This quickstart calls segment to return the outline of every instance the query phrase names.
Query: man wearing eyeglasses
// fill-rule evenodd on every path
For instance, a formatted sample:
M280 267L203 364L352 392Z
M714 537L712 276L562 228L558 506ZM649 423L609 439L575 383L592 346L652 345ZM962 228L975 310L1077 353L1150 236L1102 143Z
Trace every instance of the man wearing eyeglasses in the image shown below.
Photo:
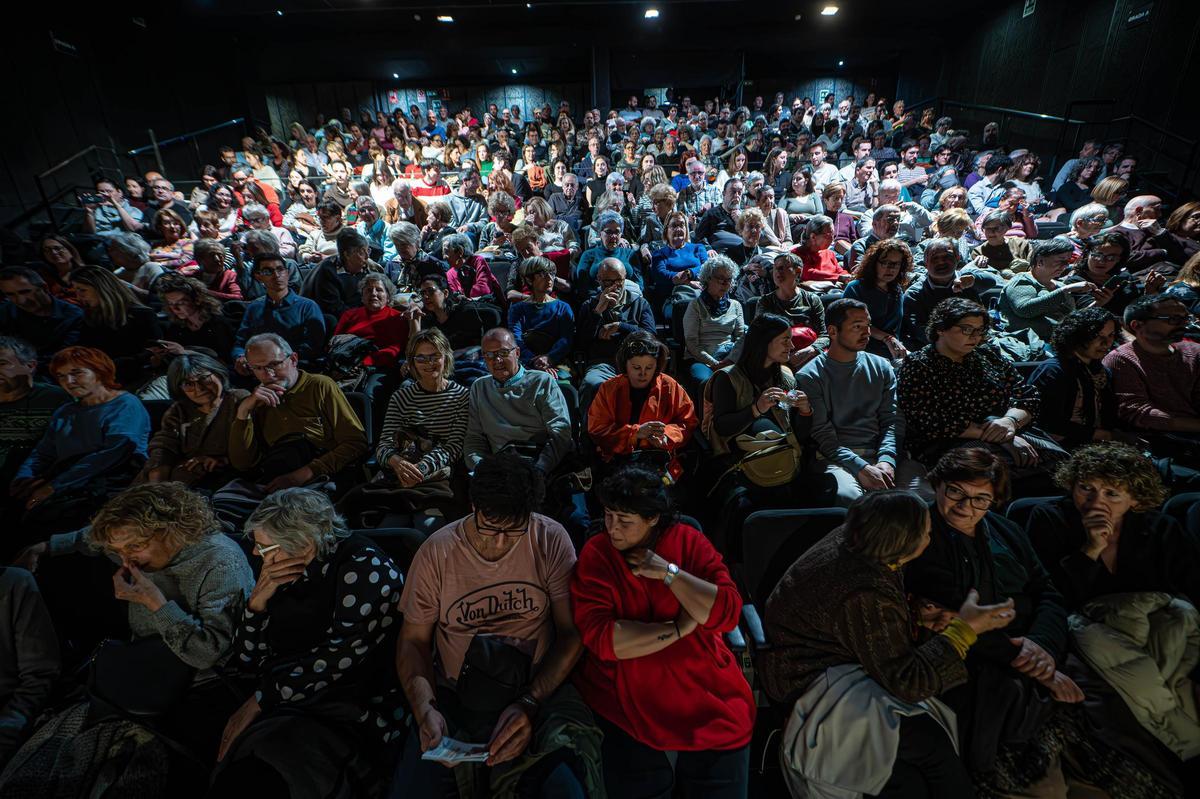
M951 297L962 297L982 304L979 294L999 285L998 275L968 266L960 268L958 251L953 241L945 238L933 238L924 243L922 251L926 271L907 288L904 297L904 318L901 330L902 343L910 350L915 352L929 343L925 327L934 308L942 301Z
M311 361L324 351L326 332L323 314L316 303L291 291L289 284L290 273L287 262L277 252L262 254L255 258L252 270L253 277L265 288L266 294L248 304L240 326L235 336L235 344L232 351L237 372L248 377L251 373L246 361L246 344L254 336L266 333L276 334L285 340L303 362Z
M846 271L853 271L857 263L871 246L879 241L896 237L899 230L902 217L901 209L897 205L885 204L877 207L871 217L870 222L870 231L864 236L855 241L846 256Z
M538 513L545 489L541 474L518 455L485 456L478 464L470 486L471 514L436 531L415 554L399 601L404 620L397 647L397 664L402 685L415 721L393 779L393 795L444 796L454 792L455 772L421 756L450 736L486 744L487 766L511 763L523 773L519 784L539 796L584 796L585 774L597 774L600 734L590 713L567 678L583 650L569 600L569 585L576 558L569 536L560 524ZM572 753L565 760L555 753L566 736L545 734L571 724ZM535 738L539 743L535 758L520 763Z
M714 186L707 183L707 168L697 159L693 158L686 161L685 170L689 184L678 193L677 208L688 215L693 226L696 220L709 209L720 205L722 198L721 192Z
M1124 315L1125 324L1134 336L1134 340L1119 347L1104 358L1103 365L1112 371L1120 421L1148 438L1156 455L1178 458L1193 468L1200 466L1200 344L1183 339L1195 320L1181 300L1159 294L1144 296L1127 305Z
M588 364L581 388L581 406L586 407L594 393L605 380L615 377L614 360L617 350L628 335L640 329L654 335L655 323L652 309L644 298L632 295L626 288L626 271L623 263L617 258L605 258L600 264L597 275L600 290L583 304L579 314L576 340L585 354Z
M570 418L566 402L555 378L544 370L527 370L520 363L521 352L511 332L504 328L495 328L484 333L481 343L481 353L490 376L476 381L471 385L469 402L470 414L464 446L464 462L472 472L484 457L514 445L523 445L538 450L534 464L545 476L551 474L574 447Z

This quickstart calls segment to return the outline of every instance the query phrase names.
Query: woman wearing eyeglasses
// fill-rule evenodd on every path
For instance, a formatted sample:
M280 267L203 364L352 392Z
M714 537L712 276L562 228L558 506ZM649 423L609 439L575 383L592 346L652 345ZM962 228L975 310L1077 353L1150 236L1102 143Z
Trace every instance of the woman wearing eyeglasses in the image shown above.
M741 302L728 296L740 272L737 264L726 256L715 256L706 260L700 270L699 279L702 289L699 297L688 304L683 321L686 353L690 378L698 385L705 383L715 371L733 363L732 355L736 345L746 333L746 327Z
M582 548L571 584L574 617L586 651L575 673L575 684L593 710L604 733L602 756L607 795L624 799L646 799L669 796L681 786L683 795L720 799L743 799L747 796L750 742L756 710L748 685L721 635L736 626L742 603L722 557L699 530L677 521L669 494L657 472L629 465L603 481L597 494L604 511L605 531L592 537Z
M1038 408L1038 392L1027 385L1012 363L991 345L984 345L989 328L988 312L980 305L963 297L943 300L932 310L926 330L930 344L907 357L898 371L897 400L906 421L905 443L911 457L927 466L937 462L944 452L972 441L981 441L1004 450L1014 464L1032 467L1039 461L1038 451L1019 432L1030 425Z
M1063 284L1087 283L1111 291L1111 294L1102 291L1079 295L1076 300L1077 308L1100 306L1119 317L1130 303L1144 294L1156 294L1162 291L1167 282L1164 273L1153 272L1146 277L1144 286L1125 269L1130 253L1128 238L1118 233L1105 233L1093 237L1084 242L1081 256L1072 271L1063 277Z
M249 394L246 390L230 388L228 370L223 364L204 354L185 352L175 357L167 371L169 393L174 402L164 415L159 429L150 439L146 464L134 483L178 481L190 486L200 486L215 490L229 481L230 473L228 454L229 434L238 404Z
M352 534L327 497L311 489L289 487L266 497L244 525L262 565L234 638L232 663L255 681L246 701L230 716L222 735L209 797L228 797L250 790L272 796L337 795L347 783L361 781L400 733L401 698L394 686L393 626L399 619L396 602L404 583L399 571L386 554L365 538Z
M566 363L574 335L575 319L570 306L564 301L550 296L556 274L554 264L545 257L526 258L518 267L530 290L528 299L512 304L508 311L508 325L521 352L521 359L525 367L547 371L561 379L570 372Z
M1004 629L981 633L965 658L969 681L939 695L957 714L960 756L977 778L991 784L1026 787L1046 776L1047 760L1019 756L1024 745L1046 745L1054 733L1047 724L1058 702L1075 703L1085 698L1075 683L1059 669L1067 654L1068 632L1064 601L1022 530L999 514L989 512L1009 499L1009 473L1002 459L984 447L966 446L947 452L929 472L929 480L936 493L931 515L930 543L923 553L905 566L905 587L916 599L921 623L939 632L949 626L971 591L978 593L978 604L993 605L1012 599L1016 617Z
M682 474L682 467L675 453L688 443L698 424L694 404L677 381L665 373L667 349L648 332L638 331L626 337L616 355L618 375L601 384L588 410L588 432L596 446L597 455L610 469L631 461L645 460L657 467L664 467L676 481Z

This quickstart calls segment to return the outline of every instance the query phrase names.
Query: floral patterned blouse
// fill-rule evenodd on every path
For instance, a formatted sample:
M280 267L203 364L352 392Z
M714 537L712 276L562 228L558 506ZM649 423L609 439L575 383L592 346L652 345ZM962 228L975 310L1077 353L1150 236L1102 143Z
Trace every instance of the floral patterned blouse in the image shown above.
M987 344L980 346L960 362L956 362L938 352L932 344L906 357L898 373L898 402L905 419L906 446L911 456L922 462L935 450L937 454L949 444L956 444L963 430L971 423L982 423L990 417L1001 416L1013 407L1036 416L1039 403L1038 391L1025 383L1020 373L994 346Z

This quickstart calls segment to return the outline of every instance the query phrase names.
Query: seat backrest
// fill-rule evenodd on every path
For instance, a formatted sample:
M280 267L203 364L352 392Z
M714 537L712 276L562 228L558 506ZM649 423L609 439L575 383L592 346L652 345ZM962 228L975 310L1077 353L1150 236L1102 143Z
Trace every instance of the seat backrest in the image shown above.
M1016 524L1020 529L1025 530L1034 508L1040 505L1058 500L1061 496L1042 496L1040 497L1024 497L1014 500L1009 504L1004 513L1005 517Z
M346 392L345 396L365 429L368 445L373 449L376 442L375 429L371 404L363 392Z
M765 607L766 599L793 562L810 547L843 522L846 515L845 508L819 508L815 509L774 510L756 511L745 520L742 533L745 586L753 602L759 607Z
M158 431L161 427L163 417L174 401L169 399L143 399L142 402L150 419L152 433Z
M684 346L684 318L686 311L691 299L684 300L675 300L672 304L671 333L671 337L674 344L680 347Z
M573 437L577 442L579 439L581 422L580 415L580 402L578 393L574 386L560 381L559 386L562 391L569 412L569 416L572 428Z
M1169 498L1163 505L1163 512L1177 521L1186 528L1190 511L1192 507L1200 504L1200 493L1184 493Z
M402 573L407 577L413 559L417 551L426 539L426 535L420 531L412 528L368 528L355 530L354 532L368 538L387 554L400 568Z
M746 299L743 303L743 314L744 320L747 325L754 319L757 307L761 297L753 297Z

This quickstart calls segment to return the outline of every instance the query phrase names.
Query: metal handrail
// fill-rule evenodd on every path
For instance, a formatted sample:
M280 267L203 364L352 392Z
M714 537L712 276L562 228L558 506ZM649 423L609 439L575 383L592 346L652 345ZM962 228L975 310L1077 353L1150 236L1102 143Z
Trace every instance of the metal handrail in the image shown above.
M126 154L132 158L156 150L161 147L189 140L197 136L234 125L245 123L245 117L235 119L159 141L155 140L150 144L129 150Z
M1188 138L1167 129L1140 116L1136 115L1125 115L1125 116L1113 118L1110 123L1115 124L1129 122L1136 122L1162 135L1170 137L1183 144L1195 144L1196 140Z
M1008 116L1052 122L1056 122L1079 125L1087 123L1083 120L1071 119L1058 116L989 105L968 103L952 100L943 100L944 105L950 105L968 110L979 110L1002 114Z
M94 145L91 145L35 176L38 179L45 179L55 172L59 171L80 158L85 156L94 151L100 151L107 152L115 156L117 154L115 150Z

